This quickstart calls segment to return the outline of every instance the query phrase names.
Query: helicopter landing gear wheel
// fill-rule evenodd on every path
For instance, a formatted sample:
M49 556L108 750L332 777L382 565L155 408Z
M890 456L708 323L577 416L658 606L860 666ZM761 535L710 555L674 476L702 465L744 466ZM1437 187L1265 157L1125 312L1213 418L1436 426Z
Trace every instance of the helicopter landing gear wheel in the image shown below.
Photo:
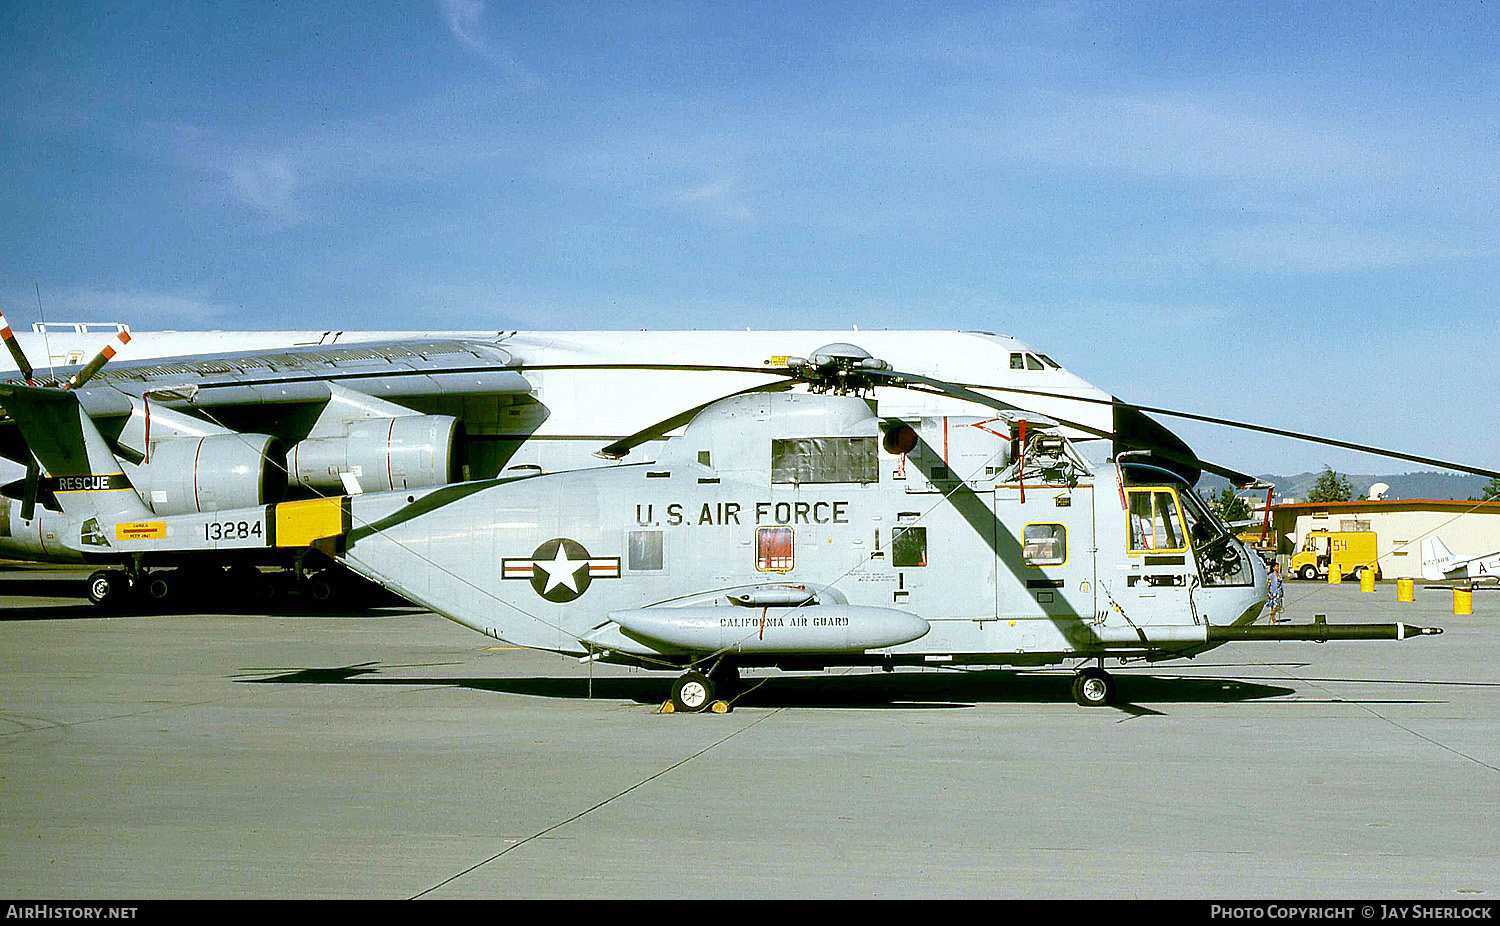
M1116 683L1112 676L1101 668L1089 667L1079 671L1072 682L1072 693L1076 703L1082 706L1107 706L1113 703L1116 695Z
M671 693L672 704L677 712L700 712L707 709L714 699L715 685L708 676L696 671L688 671L674 681Z

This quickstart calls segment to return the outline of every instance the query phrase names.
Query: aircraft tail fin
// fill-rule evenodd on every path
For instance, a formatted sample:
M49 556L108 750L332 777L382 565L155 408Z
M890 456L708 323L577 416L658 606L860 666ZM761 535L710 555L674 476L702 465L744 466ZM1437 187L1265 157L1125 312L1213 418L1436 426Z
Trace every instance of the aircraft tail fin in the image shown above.
M40 388L0 382L0 403L15 421L27 447L46 474L48 488L65 514L74 517L143 517L152 514L135 491L106 442L72 391Z
M1422 540L1420 546L1423 578L1430 581L1438 581L1444 579L1448 570L1452 568L1455 559L1454 555L1438 537L1429 537Z

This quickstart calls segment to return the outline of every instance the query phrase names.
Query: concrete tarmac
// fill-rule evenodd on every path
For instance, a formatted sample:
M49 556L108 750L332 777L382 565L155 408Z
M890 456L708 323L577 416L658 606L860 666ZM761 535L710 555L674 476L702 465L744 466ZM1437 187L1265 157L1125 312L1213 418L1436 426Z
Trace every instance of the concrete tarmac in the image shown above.
M417 608L384 608L347 614L103 616L80 598L82 573L26 571L0 574L0 892L42 898L1018 898L1395 899L1495 903L1500 876L1500 592L1476 592L1473 617L1451 616L1451 595L1419 586L1416 604L1397 604L1393 582L1363 595L1356 585L1287 584L1288 615L1298 621L1400 621L1444 627L1446 634L1401 642L1229 644L1195 660L1115 669L1125 704L1083 709L1068 698L1070 671L832 671L819 675L751 674L752 689L728 715L658 715L671 678L508 648Z

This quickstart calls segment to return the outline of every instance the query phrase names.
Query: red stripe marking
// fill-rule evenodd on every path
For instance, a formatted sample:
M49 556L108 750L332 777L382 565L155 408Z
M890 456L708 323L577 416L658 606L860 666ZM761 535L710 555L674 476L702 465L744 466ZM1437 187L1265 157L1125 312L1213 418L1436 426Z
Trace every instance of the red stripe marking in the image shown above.
M198 512L202 511L201 503L199 499L198 472L199 471L198 462L203 444L206 438L200 438L195 454L194 470L193 474L194 478L195 507Z

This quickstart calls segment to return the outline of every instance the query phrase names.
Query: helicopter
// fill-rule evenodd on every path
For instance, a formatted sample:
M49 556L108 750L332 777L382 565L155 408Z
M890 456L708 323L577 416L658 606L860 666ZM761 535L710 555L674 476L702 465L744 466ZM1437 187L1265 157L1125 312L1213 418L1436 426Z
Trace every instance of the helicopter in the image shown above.
M58 541L88 558L124 557L168 550L207 553L309 545L417 604L504 643L595 661L677 673L665 704L684 712L727 711L743 685L740 669L999 665L1029 668L1075 663L1072 697L1081 706L1112 705L1120 695L1105 660L1154 662L1195 656L1232 641L1407 639L1443 631L1400 623L1255 626L1266 599L1266 564L1197 498L1184 475L1153 452L1122 449L1109 440L1074 441L1063 429L1088 426L1037 415L965 386L895 369L856 345L836 343L785 364L784 379L692 409L685 427L651 461L165 516L145 507L74 392L4 383L0 395L71 526ZM979 406L977 415L883 416L871 395L879 386L938 392ZM679 416L604 447L601 455L616 460L677 425Z

